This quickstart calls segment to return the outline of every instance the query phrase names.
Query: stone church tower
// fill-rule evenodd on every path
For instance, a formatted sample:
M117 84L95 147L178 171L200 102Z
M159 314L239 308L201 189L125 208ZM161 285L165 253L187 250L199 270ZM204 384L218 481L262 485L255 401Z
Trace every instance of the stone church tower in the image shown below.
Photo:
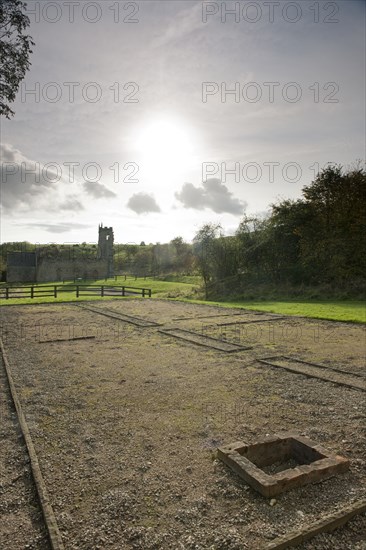
M99 229L98 242L98 259L105 260L107 261L107 277L113 277L114 275L113 247L114 241L113 227L103 227L103 224L100 224L98 228Z

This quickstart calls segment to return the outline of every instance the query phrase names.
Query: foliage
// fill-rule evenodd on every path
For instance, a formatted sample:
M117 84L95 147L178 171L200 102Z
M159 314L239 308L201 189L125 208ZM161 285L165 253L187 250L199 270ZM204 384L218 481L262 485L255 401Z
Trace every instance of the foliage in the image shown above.
M342 166L327 166L315 179L312 183L303 189L303 197L295 201L287 199L271 206L271 211L267 217L263 218L243 216L234 239L223 255L222 247L223 239L222 235L209 234L209 253L205 263L205 273L201 270L206 289L213 295L239 293L249 286L266 284L277 285L331 285L336 288L346 288L352 293L359 294L366 286L366 265L365 244L366 230L364 206L366 202L366 172L359 165L344 171ZM207 233L208 224L197 233L196 240L200 242L201 237Z
M192 245L185 243L182 237L177 237L169 243L161 244L159 243L146 245L126 244L115 245L115 269L117 273L128 273L140 276L144 275L153 275L157 276L171 274L191 274L193 270L193 264Z
M193 253L196 259L197 266L203 280L205 288L205 296L208 297L208 284L215 275L215 270L218 259L218 249L217 244L218 237L222 238L221 229L220 224L205 224L197 233L193 241Z
M299 234L301 241L301 255L304 267L310 272L314 282L333 281L339 284L343 284L350 280L356 280L363 277L366 272L365 251L365 238L366 234L364 205L366 204L366 172L358 167L343 174L341 166L326 168L316 179L311 186L305 187L303 192L306 205L310 211L311 223L299 227Z
M0 0L0 109L0 114L5 116L9 119L14 115L14 111L9 107L8 103L12 103L15 99L20 84L30 66L29 56L32 52L31 47L34 43L31 37L25 33L30 22L28 17L24 14L26 6L24 2L20 0Z

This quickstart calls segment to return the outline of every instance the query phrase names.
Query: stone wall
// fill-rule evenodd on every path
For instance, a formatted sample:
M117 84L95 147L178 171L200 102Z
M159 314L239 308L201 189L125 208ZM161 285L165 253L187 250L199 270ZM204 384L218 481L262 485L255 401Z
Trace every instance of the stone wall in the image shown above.
M113 227L107 227L99 226L99 232L98 249L82 257L75 258L74 255L79 255L84 253L83 249L77 251L72 248L66 250L66 258L64 249L60 250L56 247L42 248L33 253L23 252L16 252L7 254L7 282L56 282L78 278L87 279L101 279L113 276L114 272L113 247L114 240Z
M45 258L38 261L36 278L37 282L46 282L61 281L66 279L83 278L94 278L94 279L107 277L108 271L108 261L105 259L87 259L82 261L78 260L62 260Z
M35 253L21 252L13 252L7 254L7 282L13 283L14 282L32 282L36 280L36 272L37 258Z
M110 276L111 271L108 259L89 258L81 260L72 260L44 258L38 258L37 265L35 258L34 265L30 265L29 259L18 257L9 262L7 268L7 282L11 283L18 282L56 282L69 279L82 278L101 279Z
M8 266L7 269L7 282L11 283L18 282L26 283L29 282L34 282L36 279L36 267Z

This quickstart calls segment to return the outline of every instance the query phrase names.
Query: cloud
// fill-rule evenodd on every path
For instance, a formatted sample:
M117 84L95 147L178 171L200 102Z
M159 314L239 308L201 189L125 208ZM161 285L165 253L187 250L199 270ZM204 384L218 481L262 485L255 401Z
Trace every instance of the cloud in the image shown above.
M83 187L84 189L87 193L95 198L113 198L117 196L114 192L110 191L107 187L102 184L98 182L93 182L87 181L83 183Z
M57 166L48 166L28 158L22 153L9 144L0 144L1 161L0 168L1 196L2 203L5 213L40 211L53 212L66 211L77 212L85 209L80 199L83 189L81 185L76 182L73 187L78 189L78 195L66 193L70 188L70 183L63 177L62 172L56 173ZM95 198L103 196L116 196L100 183L84 182L84 190Z
M153 42L153 47L165 47L170 46L182 40L186 41L192 34L198 30L201 31L202 27L202 4L199 2L194 5L175 12L173 17L171 17L167 25Z
M183 203L186 208L193 208L198 210L202 210L206 207L205 200L205 191L201 188L196 188L193 184L189 183L185 183L182 188L180 193L176 192L175 196L179 201Z
M17 150L12 147L12 146L5 144L1 144L0 147L1 153L1 157L3 162L17 162L18 158L21 157L21 153Z
M183 204L185 208L190 208L198 210L202 210L208 208L212 210L216 213L229 213L235 215L242 215L248 204L235 198L225 185L223 185L219 179L211 178L202 183L202 187L196 187L190 183L185 183L180 192L175 193L175 197Z
M128 209L129 208L138 214L154 212L160 212L161 210L154 197L151 195L141 192L136 194L132 195L127 204Z
M0 166L1 192L2 204L5 210L15 210L22 207L27 208L40 205L44 198L56 190L56 184L52 181L56 179L56 174L51 170L44 171L42 166L38 163L29 159L10 145L1 143L0 148L2 161Z
M58 206L59 211L60 210L77 211L84 210L84 207L79 200L77 200L75 196L68 196L65 201Z
M2 204L5 212L26 212L38 210L43 210L47 212L57 212L61 210L76 211L84 210L84 206L78 199L76 195L70 195L66 193L68 182L57 171L57 166L48 166L28 158L10 144L0 144L1 157L2 161L0 167L1 194Z
M54 224L50 223L43 223L32 222L28 223L19 223L15 225L30 228L38 228L46 231L52 233L65 233L71 230L76 229L84 229L92 227L89 225L77 223L58 223Z

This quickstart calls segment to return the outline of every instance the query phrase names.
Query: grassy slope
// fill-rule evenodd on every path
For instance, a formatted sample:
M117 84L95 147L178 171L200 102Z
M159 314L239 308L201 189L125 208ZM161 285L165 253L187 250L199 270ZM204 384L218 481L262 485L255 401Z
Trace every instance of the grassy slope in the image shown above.
M325 301L318 301L312 300L302 301L298 300L296 301L247 301L225 302L210 302L200 301L200 303L214 304L224 307L242 308L252 310L276 313L322 319L362 323L366 323L366 307L365 302L359 301L337 301L333 300Z
M125 281L123 277L119 277L117 281L111 280L107 282L102 280L91 283L91 285L124 285L134 287L152 288L153 298L176 299L211 305L216 305L224 307L241 308L252 310L263 311L316 318L343 321L348 321L362 323L366 323L366 307L363 301L310 300L258 301L250 301L246 300L225 302L211 302L192 299L199 288L199 277L184 277L182 282L156 280L152 278L141 278L136 280L133 276ZM37 297L33 299L22 299L0 300L0 305L12 305L63 302L71 301L100 300L100 296L92 297L85 296L77 299L74 291L60 293L57 299L50 297ZM65 289L75 284L71 283L58 284L56 285ZM117 299L113 296L104 298L106 300Z

